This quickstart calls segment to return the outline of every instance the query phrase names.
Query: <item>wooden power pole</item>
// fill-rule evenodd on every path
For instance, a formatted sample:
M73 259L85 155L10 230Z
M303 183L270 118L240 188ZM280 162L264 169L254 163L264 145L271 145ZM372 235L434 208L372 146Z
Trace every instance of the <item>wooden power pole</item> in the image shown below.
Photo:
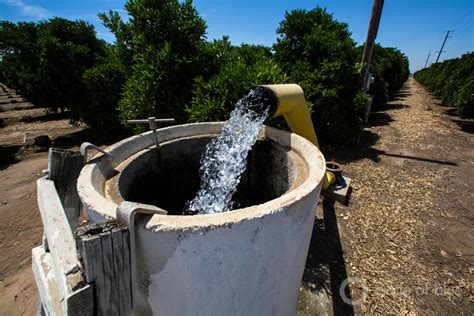
M365 90L370 65L371 61L374 44L377 34L383 7L384 0L374 0L373 3L371 15L366 39L363 52L362 61L362 68L358 82L358 86L361 90Z
M432 52L429 52L427 58L425 62L424 68L426 68L429 61L429 60L431 53Z
M443 51L444 46L448 38L450 33L454 31L450 30L447 30L449 31L446 31L446 35L443 42L441 47L439 51L435 51L439 54L438 55L436 59L435 63L438 63L439 59L442 53L446 51ZM433 70L432 68L428 75L428 78L430 78L433 72Z
M449 34L453 31L449 30L447 32L446 30L446 35L443 42L440 50L436 52L438 52L438 54L437 58L435 62L436 63L438 63L441 53L446 52L444 51L443 50L444 46L446 42L449 37Z

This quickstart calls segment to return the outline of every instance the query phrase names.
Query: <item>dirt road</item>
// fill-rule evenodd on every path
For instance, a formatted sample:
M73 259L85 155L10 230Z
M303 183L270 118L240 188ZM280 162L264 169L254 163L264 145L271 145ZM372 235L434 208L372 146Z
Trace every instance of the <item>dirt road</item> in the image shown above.
M306 268L303 297L308 306L305 312L318 311L315 301L322 293L332 299L329 308L347 314L355 312L391 314L473 314L474 298L474 219L473 215L474 159L474 137L468 131L474 122L450 116L451 110L441 107L422 86L410 78L398 95L383 111L371 114L371 127L363 133L360 146L341 148L325 148L326 157L344 164L347 175L352 178L353 192L350 206L337 205L333 207L325 205L315 228L311 249ZM351 286L354 306L342 303L339 294L340 284L347 277L354 278ZM328 273L322 280L314 276L321 271Z
M0 185L0 265L0 315L34 315L36 311L36 305L38 301L37 293L31 270L31 249L41 243L42 225L36 203L36 179L41 175L41 171L47 167L47 153L33 155L19 163L12 165L8 168L0 171L1 180Z
M36 202L36 181L47 167L47 151L38 151L38 147L32 146L34 137L41 135L48 135L55 146L62 147L76 146L74 139L83 128L70 125L65 113L49 113L44 109L35 107L16 94L14 90L0 88L0 146L0 315L35 315L38 301L38 296L31 269L31 249L41 243L42 233L42 225Z

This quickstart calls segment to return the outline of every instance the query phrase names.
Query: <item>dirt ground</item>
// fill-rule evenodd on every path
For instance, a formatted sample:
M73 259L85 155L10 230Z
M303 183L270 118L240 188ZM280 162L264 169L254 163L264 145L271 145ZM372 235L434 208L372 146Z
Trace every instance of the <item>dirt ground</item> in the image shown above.
M300 312L308 315L332 310L337 314L369 313L392 314L446 314L470 315L474 314L474 254L473 219L474 153L473 120L461 120L450 115L454 109L445 108L411 77L394 100L382 111L371 113L371 127L364 131L359 146L323 148L327 158L343 164L346 175L353 179L350 206L345 206L325 201L318 212L300 298ZM349 304L344 303L339 292L341 284L347 277L351 277L351 293L346 293Z
M71 147L76 145L74 141L79 138L83 128L70 125L64 114L48 113L45 109L37 108L16 95L14 90L4 93L0 87L0 119L3 124L0 129L0 259L0 315L31 315L36 314L36 307L39 300L31 269L31 249L41 243L42 235L42 225L36 201L36 181L42 174L42 170L47 169L47 152L33 145L35 136L48 135L56 147Z
M473 122L450 116L451 110L443 107L411 78L385 110L371 114L371 127L364 131L359 146L339 147L322 147L326 157L343 164L346 175L352 178L353 193L348 207L325 199L318 211L300 295L300 313L311 315L318 313L352 314L356 313L427 314L473 314L474 293L473 288L474 258L473 217L474 153ZM37 293L30 266L31 248L41 243L42 225L36 203L35 181L47 164L47 154L30 145L23 151L26 132L26 143L30 143L34 136L46 134L52 138L54 146L69 147L77 145L81 139L81 128L71 126L63 116L49 114L26 103L20 97L16 103L9 103L7 98L0 96L0 119L4 119L5 124L0 133L0 315L32 315L36 313ZM351 276L350 289L342 287L347 303L340 296L341 282Z

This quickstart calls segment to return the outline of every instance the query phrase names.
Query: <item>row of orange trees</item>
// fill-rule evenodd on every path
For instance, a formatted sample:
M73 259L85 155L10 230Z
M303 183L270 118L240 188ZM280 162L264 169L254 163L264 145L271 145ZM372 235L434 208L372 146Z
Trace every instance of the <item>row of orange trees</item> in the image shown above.
M164 1L129 0L124 7L130 18L125 22L117 12L110 11L99 15L103 22L116 36L113 46L97 39L93 27L87 23L56 18L38 23L0 23L0 80L15 88L39 106L70 109L73 120L82 121L95 128L113 132L119 127L125 127L127 119L149 117L174 117L179 123L199 121L225 120L236 102L252 85L293 82L301 85L312 108L312 117L319 135L331 142L349 142L364 126L363 119L368 100L367 95L357 89L357 79L360 67L360 50L352 39L347 24L336 21L325 9L288 11L277 29L278 37L272 48L256 45L232 45L228 37L212 41L205 40L206 23L193 6L191 1L168 0ZM408 61L399 50L376 46L371 70L377 77L373 91L381 107L408 76Z
M456 107L458 114L462 117L474 118L474 52L465 54L461 57L444 61L440 63L436 63L415 73L414 78L428 89L437 97L442 101L443 105Z
M373 97L372 110L383 110L384 107L389 100L394 97L397 92L408 78L409 74L409 64L408 59L399 49L391 47L383 47L380 45L376 44L373 51L372 60L370 67L370 73L374 76L375 80L373 84L371 84L369 92ZM362 47L358 47L359 55L362 55Z

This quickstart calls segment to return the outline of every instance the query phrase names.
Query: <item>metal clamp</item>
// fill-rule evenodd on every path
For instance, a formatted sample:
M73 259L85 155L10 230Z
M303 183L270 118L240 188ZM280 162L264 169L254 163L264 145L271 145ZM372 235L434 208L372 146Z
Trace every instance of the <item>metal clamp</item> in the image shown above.
M137 287L136 256L136 246L135 229L136 215L141 214L146 214L151 215L156 214L167 215L168 212L158 207L151 205L139 203L124 201L117 207L116 217L118 221L127 225L128 225L130 233L130 254L131 276L131 295L132 309L134 305L134 293L136 293Z
M85 143L82 143L80 148L80 152L84 157L84 163L87 163L87 158L88 150L90 149L94 149L102 153L108 157L113 159L113 155L109 153L97 146L93 144L88 142L83 142Z

